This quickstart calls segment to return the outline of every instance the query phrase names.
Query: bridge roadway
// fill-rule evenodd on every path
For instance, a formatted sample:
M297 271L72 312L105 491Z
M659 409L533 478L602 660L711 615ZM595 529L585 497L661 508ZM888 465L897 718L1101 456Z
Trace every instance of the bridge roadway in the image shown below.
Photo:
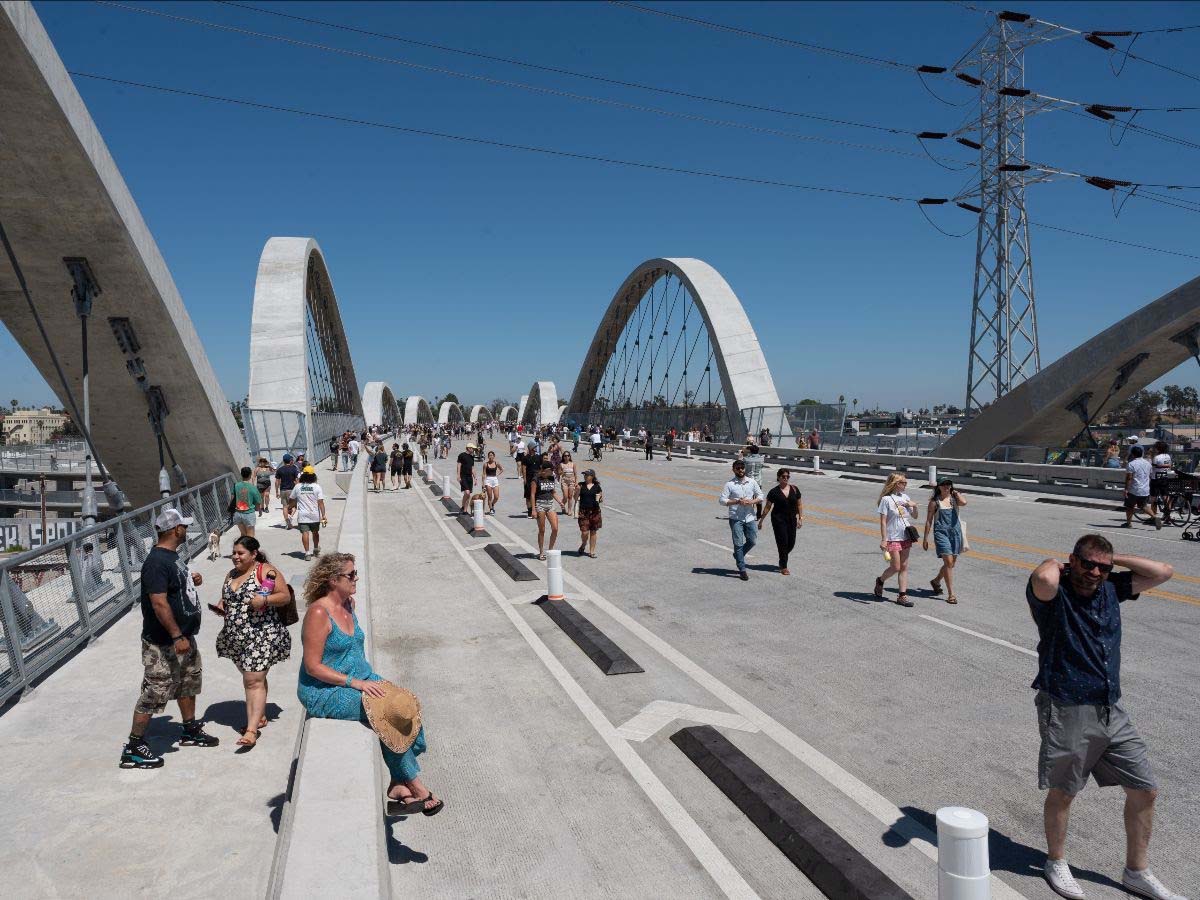
M367 496L376 669L412 687L424 701L430 750L421 760L427 782L448 801L443 815L390 821L387 852L394 896L652 897L819 896L812 886L667 739L682 721L621 729L650 704L663 701L724 713L723 733L915 897L934 897L936 869L927 832L938 806L963 803L991 817L995 897L1051 897L1038 874L1043 860L1032 693L1034 630L1022 596L1028 570L1083 530L1117 524L1110 512L1033 503L1035 495L969 498L974 551L962 561L957 608L918 594L915 610L874 601L869 589L880 564L872 513L878 486L832 476L800 476L807 514L789 579L774 573L771 536L755 550L749 583L731 577L727 527L714 500L728 464L613 453L598 465L609 504L596 560L576 557L577 524L561 520L568 597L646 669L645 674L604 676L535 605L539 584L511 582L479 547L502 541L536 571L536 526L525 517L507 454L500 515L486 519L492 538L470 538L425 488ZM168 756L159 772L120 772L115 762L139 679L136 614L124 618L0 719L0 805L5 811L0 854L7 897L128 896L184 889L193 896L264 897L300 716L293 692L300 651L272 673L272 722L253 754L233 752L243 707L237 671L214 652L215 619L204 624L205 686L200 704L223 743L215 751L172 747L175 726L157 717L149 735ZM1108 532L1120 549L1172 561L1180 574L1162 590L1126 607L1124 697L1148 741L1163 791L1151 858L1156 872L1184 895L1200 894L1194 836L1200 823L1197 637L1200 633L1200 585L1191 545L1145 528ZM1119 794L1090 787L1076 805L1069 853L1090 898L1117 898L1122 846ZM269 553L298 582L297 536L280 528L275 511L258 530ZM214 600L227 562L199 563L205 600ZM325 539L331 547L343 502L323 466L334 527ZM935 561L917 553L914 586L927 583ZM437 470L450 473L459 444Z

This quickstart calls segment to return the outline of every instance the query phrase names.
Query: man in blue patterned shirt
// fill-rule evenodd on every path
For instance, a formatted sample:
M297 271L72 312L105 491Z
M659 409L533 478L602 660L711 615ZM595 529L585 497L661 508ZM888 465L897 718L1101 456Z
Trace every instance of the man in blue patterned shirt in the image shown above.
M1033 571L1025 594L1039 631L1036 705L1040 730L1039 787L1048 791L1043 810L1048 849L1044 873L1052 889L1071 900L1083 900L1084 895L1064 856L1071 801L1092 776L1100 787L1120 785L1125 791L1126 861L1122 882L1127 891L1155 900L1185 900L1165 887L1149 870L1147 856L1157 790L1144 743L1120 703L1121 601L1136 600L1140 593L1168 581L1174 573L1170 565L1132 556L1114 555L1112 544L1102 536L1090 533L1078 539L1066 565L1048 558ZM1116 564L1128 570L1110 576Z

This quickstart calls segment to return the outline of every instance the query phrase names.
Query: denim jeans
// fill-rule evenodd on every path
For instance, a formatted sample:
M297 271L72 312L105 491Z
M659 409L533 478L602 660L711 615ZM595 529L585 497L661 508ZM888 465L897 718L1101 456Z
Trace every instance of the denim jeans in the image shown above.
M729 523L732 535L733 547L733 555L739 572L744 571L746 567L745 557L756 545L758 533L757 521L753 519L742 521L730 519Z

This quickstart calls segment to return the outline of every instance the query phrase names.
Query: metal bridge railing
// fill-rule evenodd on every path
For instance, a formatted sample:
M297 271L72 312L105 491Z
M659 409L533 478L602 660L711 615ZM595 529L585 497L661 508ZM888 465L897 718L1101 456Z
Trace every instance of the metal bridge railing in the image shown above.
M29 688L35 680L81 646L89 643L108 624L140 600L140 566L157 539L152 521L165 506L176 506L184 515L196 518L179 553L189 560L207 547L208 533L225 530L234 481L233 474L225 474L162 500L79 531L66 538L0 562L0 704Z

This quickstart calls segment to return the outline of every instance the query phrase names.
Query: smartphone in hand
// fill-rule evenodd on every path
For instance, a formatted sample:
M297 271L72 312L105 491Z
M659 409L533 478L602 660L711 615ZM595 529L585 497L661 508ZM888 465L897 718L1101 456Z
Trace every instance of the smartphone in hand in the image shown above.
M211 603L207 604L207 605L210 610L211 611L219 616L224 617L226 612L220 607Z

